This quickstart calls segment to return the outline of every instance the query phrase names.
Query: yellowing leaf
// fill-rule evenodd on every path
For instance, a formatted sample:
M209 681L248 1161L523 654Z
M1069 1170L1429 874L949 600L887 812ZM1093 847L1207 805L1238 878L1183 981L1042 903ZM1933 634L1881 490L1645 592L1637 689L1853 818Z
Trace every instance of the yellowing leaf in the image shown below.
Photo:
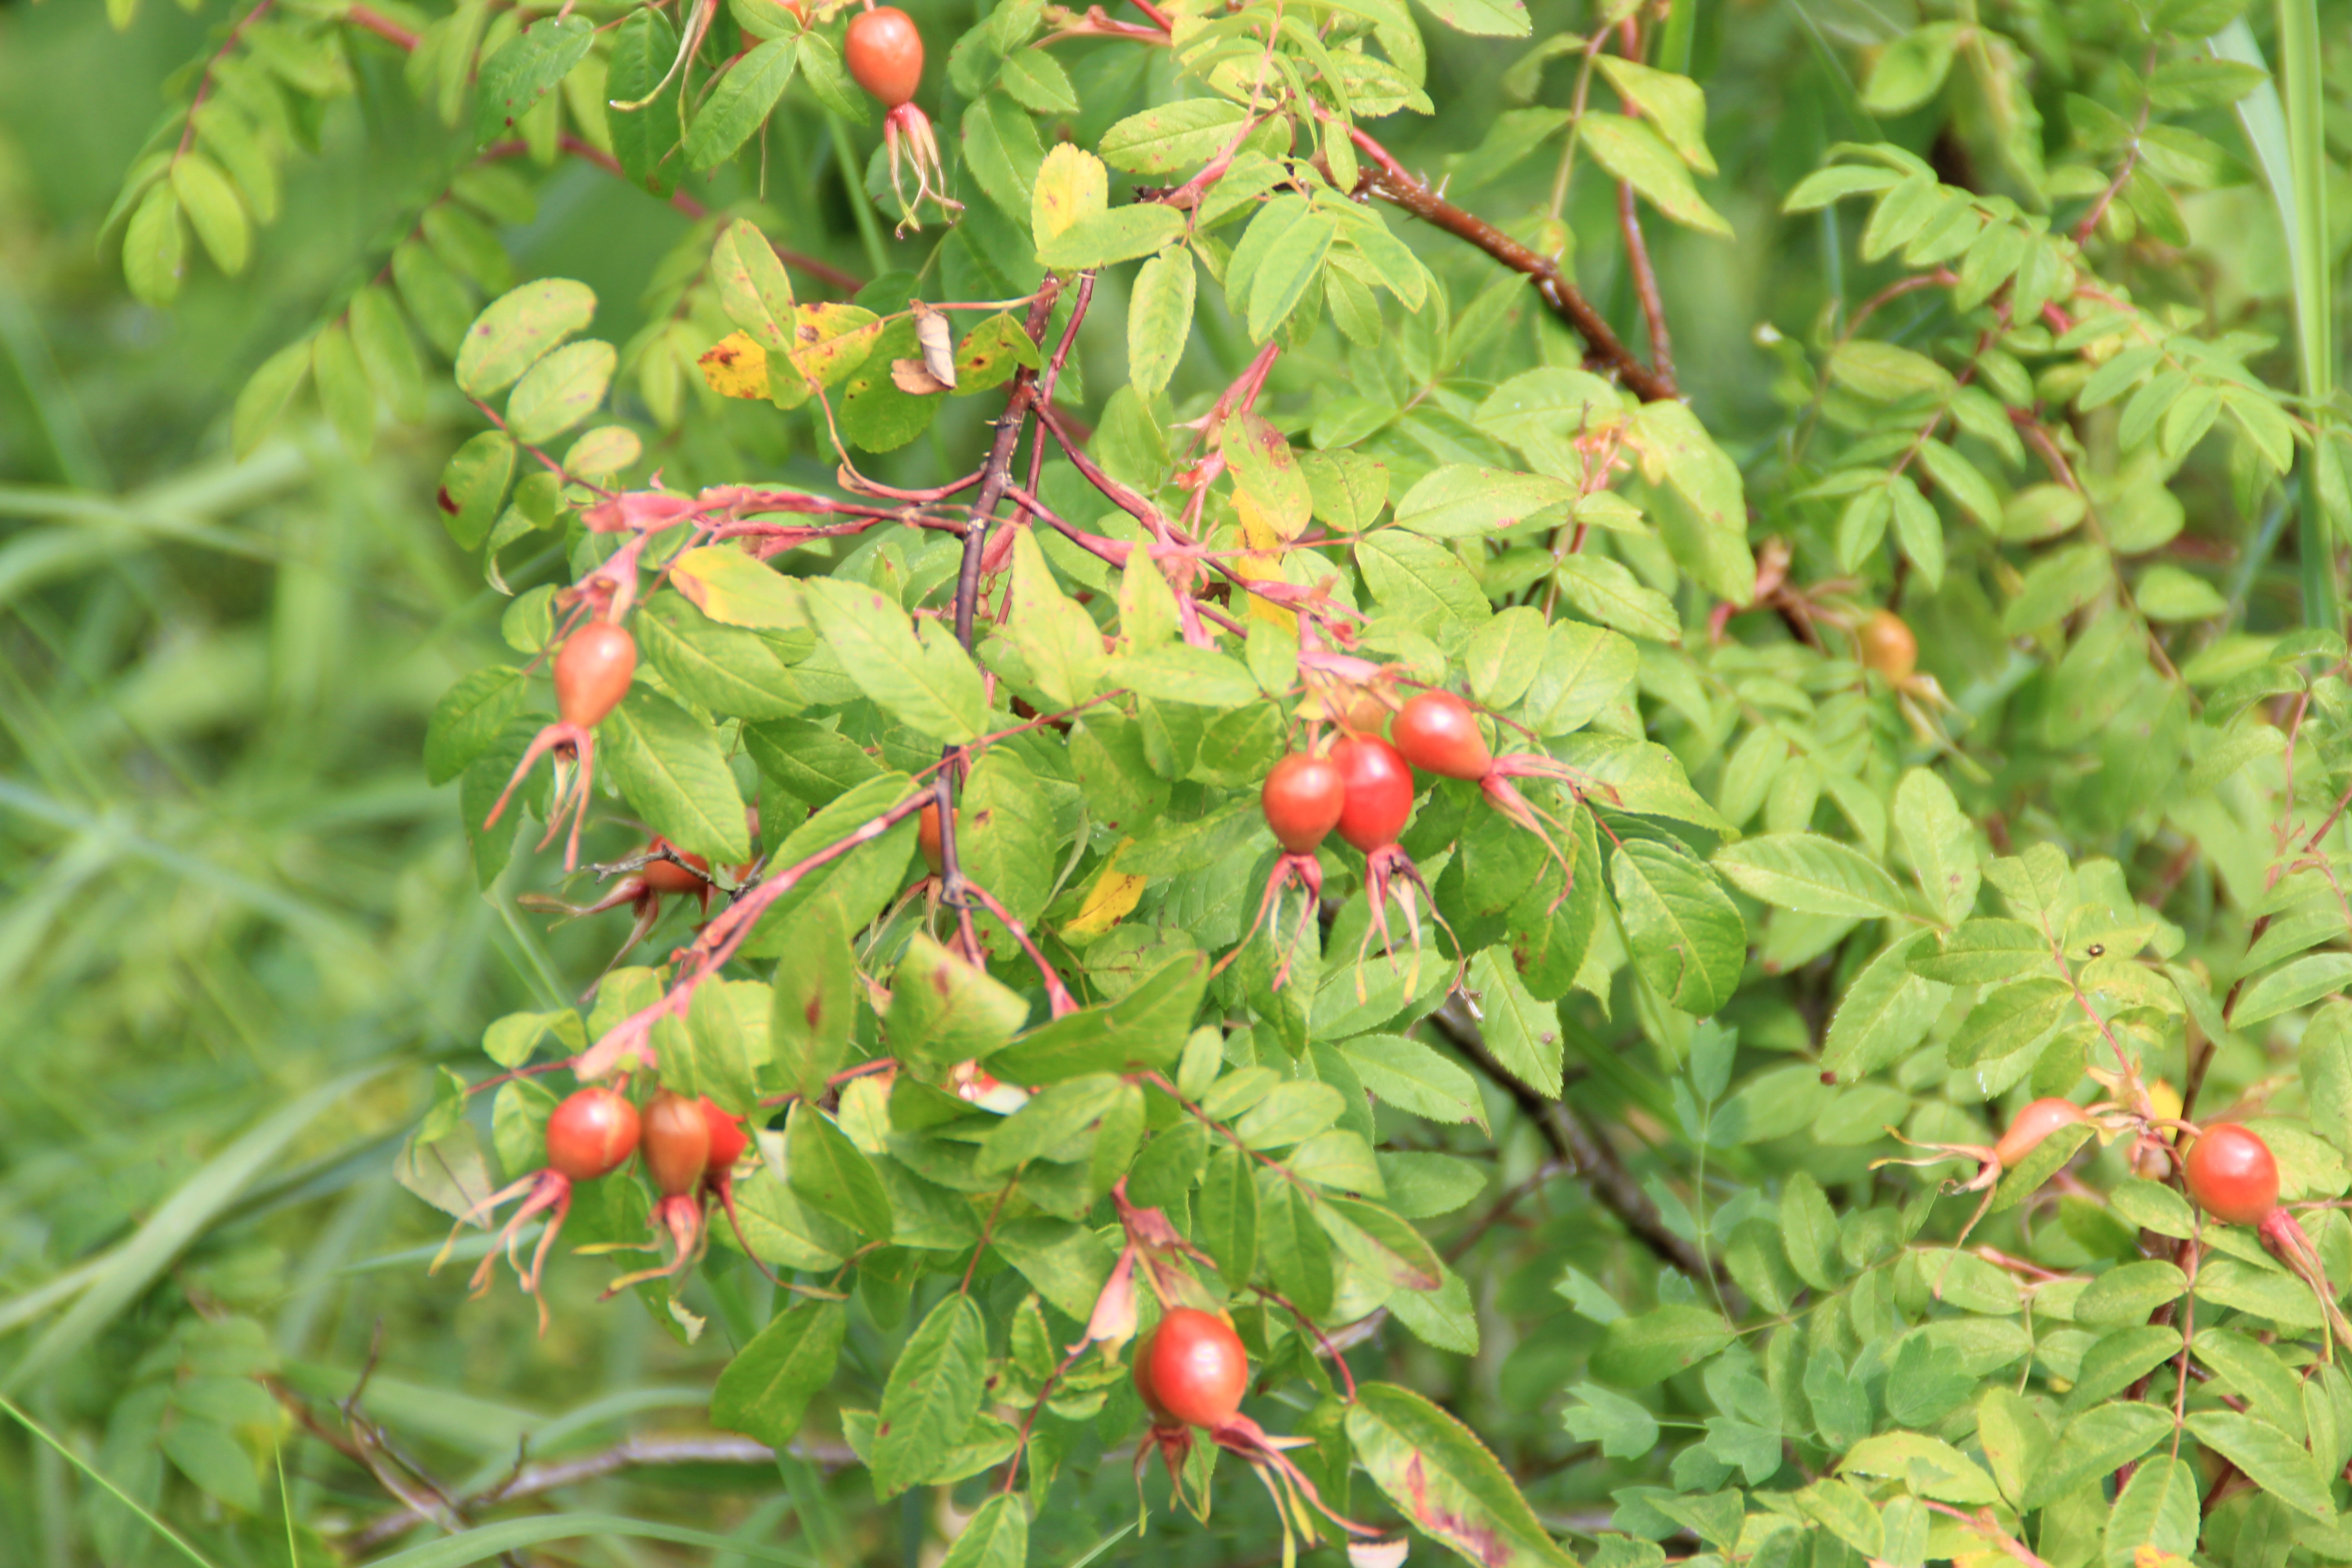
M1041 252L1056 237L1079 222L1108 210L1108 173L1101 160L1070 143L1057 143L1043 161L1032 194L1032 220L1035 242Z
M1279 583L1286 581L1278 558L1271 553L1256 552L1237 557L1232 563L1235 574L1248 580ZM1250 617L1297 631L1297 612L1272 603L1255 594L1248 595Z
M1118 870L1118 856L1135 841L1130 838L1122 840L1088 890L1078 914L1062 925L1061 932L1066 938L1099 935L1133 910L1149 879Z
M742 331L730 333L697 359L706 380L715 393L731 398L767 400L771 394L767 351Z

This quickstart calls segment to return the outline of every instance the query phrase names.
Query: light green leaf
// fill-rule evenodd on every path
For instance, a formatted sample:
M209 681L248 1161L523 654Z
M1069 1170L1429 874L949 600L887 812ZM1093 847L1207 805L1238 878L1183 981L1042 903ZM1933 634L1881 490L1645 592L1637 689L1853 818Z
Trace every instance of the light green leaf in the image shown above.
M859 584L827 578L808 580L803 586L809 619L865 693L904 722L934 740L951 744L971 741L987 729L989 706L980 673L965 652L936 620L926 621L919 640L905 612L880 593Z
M1729 237L1733 232L1729 224L1700 196L1682 159L1660 134L1644 122L1615 114L1588 110L1578 125L1583 145L1610 174L1632 186L1663 214L1676 222L1702 232Z
M1717 850L1712 863L1735 885L1766 903L1810 913L1856 918L1895 917L1906 913L1906 902L1893 879L1876 863L1852 847L1812 833L1780 833L1746 838Z

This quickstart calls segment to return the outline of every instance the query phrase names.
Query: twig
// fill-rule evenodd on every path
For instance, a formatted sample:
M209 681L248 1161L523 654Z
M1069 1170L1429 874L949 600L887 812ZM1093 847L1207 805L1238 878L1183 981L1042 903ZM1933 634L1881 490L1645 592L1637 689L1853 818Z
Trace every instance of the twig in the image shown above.
M352 25L372 33L403 49L413 52L420 41L420 37L366 5L353 4L345 10L342 19Z
M777 1461L779 1451L749 1438L719 1435L630 1437L599 1451L571 1459L527 1465L505 1480L458 1500L458 1507L469 1511L534 1497L637 1468L692 1464L768 1466ZM425 1520L425 1515L406 1509L373 1520L344 1540L346 1547L357 1555L392 1542ZM783 1451L788 1456L829 1468L844 1468L858 1462L845 1444L819 1441L795 1441Z
M1657 279L1641 228L1634 189L1629 182L1619 183L1619 216L1639 303L1647 326L1653 370L1669 389L1675 385L1670 339Z
M1727 1273L1711 1263L1696 1246L1668 1228L1656 1206L1603 1139L1595 1134L1565 1101L1546 1099L1517 1080L1488 1050L1480 1029L1456 996L1431 1015L1431 1022L1479 1069L1507 1091L1600 1203L1656 1255L1694 1279L1715 1279L1736 1303Z
M1554 260L1533 252L1488 222L1447 201L1427 183L1401 177L1377 163L1364 172L1357 191L1376 195L1478 247L1496 260L1531 278L1542 300L1586 342L1590 356L1605 366L1644 400L1674 399L1678 395L1670 375L1662 375L1643 364L1618 337Z
M833 289L854 295L863 285L862 279L814 258L770 243L780 262ZM615 158L569 132L559 135L560 147L614 176L635 185ZM668 204L681 215L697 221L709 215L708 207L682 188L673 192Z
M189 153L196 132L194 118L209 99L213 87L215 69L240 40L247 29L273 8L276 0L258 0L258 4L235 23L214 53L207 58L195 93L184 118L181 136L173 156L174 161Z

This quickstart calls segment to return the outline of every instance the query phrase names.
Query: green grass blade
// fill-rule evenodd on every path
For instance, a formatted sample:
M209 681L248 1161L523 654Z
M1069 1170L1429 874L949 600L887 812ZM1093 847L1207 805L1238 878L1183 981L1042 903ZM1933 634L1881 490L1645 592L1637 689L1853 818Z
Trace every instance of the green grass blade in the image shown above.
M204 1568L215 1568L214 1564L183 1536L121 1490L111 1479L92 1467L27 1413L0 1394L0 1412L8 1415L180 1551L190 1561Z
M1 1387L13 1391L28 1386L89 1343L148 1287L320 1113L384 1068L372 1068L337 1078L274 1111L212 1159L166 1200L128 1242L110 1255L72 1311L47 1330L9 1373Z
M2315 0L2278 0L2281 62L2273 79L2238 102L2239 120L2276 205L2288 249L2294 296L2299 370L2319 441L2326 439L2327 408L2335 384L2332 281L2327 264L2326 180L2319 27ZM2321 496L2307 453L2300 475L2298 545L2302 570L2303 609L2306 624L2333 629L2340 625L2340 609ZM2210 41L2218 58L2270 68L2242 16Z
M741 1541L698 1530L611 1515L571 1514L514 1521L485 1526L375 1560L367 1568L467 1568L505 1552L557 1541L612 1537L646 1539L732 1552L757 1561L814 1568L816 1560L805 1554Z

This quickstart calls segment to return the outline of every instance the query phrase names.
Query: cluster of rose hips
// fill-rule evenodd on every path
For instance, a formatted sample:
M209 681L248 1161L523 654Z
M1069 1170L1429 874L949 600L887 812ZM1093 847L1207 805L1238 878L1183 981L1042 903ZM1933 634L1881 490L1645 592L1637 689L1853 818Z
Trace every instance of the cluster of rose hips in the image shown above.
M1389 737L1350 727L1324 752L1292 752L1276 761L1262 786L1261 806L1269 827L1284 852L1269 879L1258 917L1262 922L1286 882L1296 879L1307 890L1310 916L1322 890L1316 851L1332 831L1368 858L1367 888L1372 911L1372 931L1386 936L1384 908L1399 879L1421 888L1420 875L1396 841L1412 815L1416 772L1478 784L1486 799L1510 820L1536 834L1563 871L1562 899L1573 879L1573 868L1552 837L1562 826L1529 803L1512 782L1515 778L1549 777L1578 786L1581 782L1572 769L1535 752L1496 755L1480 732L1476 713L1468 702L1449 691L1433 689L1406 700L1389 725ZM1417 939L1419 926L1410 900L1400 900Z
M506 1251L525 1291L538 1300L542 1335L549 1317L539 1289L546 1260L568 1214L573 1185L612 1175L636 1156L657 1194L650 1222L656 1243L667 1242L669 1258L664 1264L616 1279L604 1292L607 1297L646 1279L677 1276L699 1259L707 1245L706 1220L710 1204L719 1205L754 1265L768 1272L743 1237L733 1193L734 1171L751 1144L740 1121L706 1098L689 1099L666 1090L656 1093L641 1112L627 1097L614 1089L592 1086L575 1090L551 1112L544 1133L545 1166L481 1200L459 1223L480 1223L509 1199L523 1198L469 1282L476 1296L487 1290L499 1253ZM543 1213L548 1221L527 1268L515 1252L523 1225Z

